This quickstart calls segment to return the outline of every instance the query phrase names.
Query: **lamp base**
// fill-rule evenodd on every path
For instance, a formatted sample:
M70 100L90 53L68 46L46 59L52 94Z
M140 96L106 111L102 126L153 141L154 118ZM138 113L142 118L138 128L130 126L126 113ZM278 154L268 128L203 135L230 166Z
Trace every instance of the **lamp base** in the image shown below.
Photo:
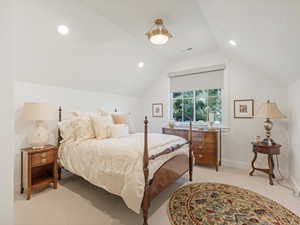
M37 120L36 125L29 134L27 138L28 143L30 144L33 149L40 149L44 147L48 144L48 130L44 127L42 122Z

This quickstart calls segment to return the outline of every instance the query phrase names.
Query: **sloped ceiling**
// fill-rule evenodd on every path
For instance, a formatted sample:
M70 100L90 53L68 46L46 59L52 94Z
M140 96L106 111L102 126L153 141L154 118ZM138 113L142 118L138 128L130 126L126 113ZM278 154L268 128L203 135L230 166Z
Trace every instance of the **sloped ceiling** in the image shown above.
M15 51L17 80L37 83L96 91L102 91L133 96L140 96L149 85L160 76L161 72L171 64L187 57L192 58L213 51L220 50L229 57L238 59L271 77L278 79L283 83L288 84L300 78L299 56L300 48L299 42L300 38L300 0L191 0L187 1L177 0L77 0L16 0L15 22L16 46ZM150 27L154 19L159 17L163 18L169 30L173 33L174 37L165 46L153 46L146 38L144 34ZM58 24L64 24L70 27L70 35L62 37L55 31ZM237 40L238 46L234 48L229 46L228 41L232 39ZM145 67L141 69L136 66L141 61L145 62ZM190 47L194 49L190 52L183 51Z
M300 1L296 0L202 0L198 0L199 7L207 22L211 31L216 39L221 49L231 57L236 57L248 64L263 72L268 76L278 79L283 83L288 84L300 78L299 56L300 50L300 46L299 42L300 38ZM228 40L232 39L237 41L238 45L236 48L228 47Z
M157 0L150 1L144 0L116 0L112 1L102 0L17 0L15 16L16 70L17 80L43 84L83 89L95 91L102 91L133 96L139 96L148 85L161 75L161 71L174 59L213 50L217 48L217 44L209 31L204 19L199 12L199 8L196 1L168 0L163 1ZM150 27L156 17L164 18L167 26L175 37L166 46L152 46L144 34ZM65 23L70 29L70 35L61 37L56 31L56 26ZM136 66L141 61L145 62L145 67L141 69ZM187 53L182 51L192 46L194 51Z

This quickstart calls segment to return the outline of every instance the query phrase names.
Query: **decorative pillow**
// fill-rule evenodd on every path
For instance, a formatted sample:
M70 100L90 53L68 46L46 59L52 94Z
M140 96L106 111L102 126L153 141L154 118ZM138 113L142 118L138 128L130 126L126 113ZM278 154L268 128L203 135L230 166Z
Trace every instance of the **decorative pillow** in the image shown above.
M86 112L74 111L76 112L71 112L72 115L76 117L88 117L97 116L101 116L101 113L97 112Z
M115 124L125 124L127 125L129 129L129 133L131 133L131 134L135 132L134 126L131 115L130 113L113 113L112 116L113 120Z
M111 116L110 115L108 116L101 116L91 117L92 122L94 129L96 138L98 139L102 139L111 137L111 131L110 126L113 125L113 121Z
M129 130L127 125L123 124L115 124L110 127L111 129L112 138L116 138L128 136L129 134Z
M89 139L95 138L95 134L91 121L89 117L76 117L73 121L73 125L75 128L75 132L74 130L75 136L75 140L77 141L81 141Z
M97 109L97 113L98 113L102 116L110 116L111 114L101 109Z
M61 141L75 140L75 124L73 123L74 119L70 119L72 120L65 120L61 122L58 123L58 126L60 130L61 136L64 139Z

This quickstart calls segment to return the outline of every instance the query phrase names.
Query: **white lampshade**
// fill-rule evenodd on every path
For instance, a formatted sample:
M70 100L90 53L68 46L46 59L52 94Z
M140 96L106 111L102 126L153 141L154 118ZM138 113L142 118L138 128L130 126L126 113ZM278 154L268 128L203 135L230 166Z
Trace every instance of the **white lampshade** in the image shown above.
M275 118L279 118L277 119L283 118L287 118L279 109L276 104L277 103L272 103L269 101L266 103L262 104L262 105L258 111L256 115L256 117L261 118L271 118L269 119Z
M51 120L55 120L55 109L48 104L46 103L24 103L24 109L23 114L25 119L28 120L38 121Z

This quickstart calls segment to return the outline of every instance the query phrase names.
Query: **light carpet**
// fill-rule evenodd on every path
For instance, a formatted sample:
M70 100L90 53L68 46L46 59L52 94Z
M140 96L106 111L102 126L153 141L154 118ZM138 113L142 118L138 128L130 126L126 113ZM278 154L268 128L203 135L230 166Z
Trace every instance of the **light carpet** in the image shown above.
M142 224L142 216L135 214L132 210L128 209L120 197L111 194L99 188L76 176L66 176L62 181L57 190L49 188L39 192L35 192L30 201L25 200L25 195L21 195L17 194L15 202L15 217L16 225L138 225ZM194 182L215 182L229 184L245 188L258 193L276 201L300 216L300 201L294 197L291 192L280 186L275 182L274 186L269 185L267 176L257 172L255 176L251 177L248 175L249 171L240 169L228 168L221 167L219 173L213 169L200 167L196 166L194 170ZM168 197L182 185L188 183L188 176L186 175L155 199L152 203L150 212L149 225L170 225L167 212L168 202Z

